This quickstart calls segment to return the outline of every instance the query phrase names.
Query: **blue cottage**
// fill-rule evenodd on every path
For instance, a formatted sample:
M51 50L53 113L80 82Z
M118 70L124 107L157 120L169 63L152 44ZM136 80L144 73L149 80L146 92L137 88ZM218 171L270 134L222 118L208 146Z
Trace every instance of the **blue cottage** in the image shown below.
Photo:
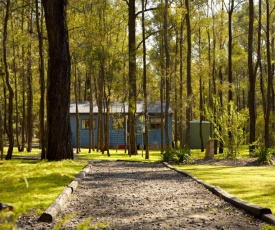
M127 119L128 109L128 103L115 102L110 104L110 118L109 123L110 127L109 129L110 133L109 138L110 148L124 148L125 144L125 136L127 132L127 126L125 120ZM76 117L76 103L70 103L70 121L72 133L72 143L75 148L77 141L77 122L79 125L80 147L89 147L89 138L90 132L89 128L90 114L90 102L77 102L78 115L79 119L77 121ZM161 102L148 102L149 130L149 149L159 149L161 142ZM136 110L137 118L136 122L137 128L137 144L140 149L143 145L144 135L144 107L142 102L137 104L137 112ZM98 106L94 101L93 106L93 127L94 140L95 146L97 146L98 124ZM172 118L173 112L169 107L169 121L168 125L169 133L169 140L172 144ZM165 135L163 132L163 142L165 145ZM103 105L103 113L106 113L106 109ZM165 110L165 103L163 103L163 113Z

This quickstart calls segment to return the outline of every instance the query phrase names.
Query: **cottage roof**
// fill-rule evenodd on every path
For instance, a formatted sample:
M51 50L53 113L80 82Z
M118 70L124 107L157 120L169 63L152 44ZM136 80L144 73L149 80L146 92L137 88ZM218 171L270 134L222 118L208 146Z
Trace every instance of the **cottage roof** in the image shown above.
M118 102L114 102L110 103L110 112L113 113L123 113L125 110L125 113L128 113L128 103ZM161 111L161 103L159 102L149 102L148 105L148 113L151 114L160 113ZM88 102L77 102L78 108L78 113L82 114L89 113L90 111L90 103ZM138 102L137 105L137 113L140 114L144 112L144 103L142 102ZM70 103L70 113L76 113L76 104L77 103L74 102ZM98 113L98 107L96 102L93 102L93 111L94 113ZM172 109L170 108L169 107L169 112L170 114L173 113ZM163 113L165 110L165 103L163 103ZM104 112L104 107L103 110Z

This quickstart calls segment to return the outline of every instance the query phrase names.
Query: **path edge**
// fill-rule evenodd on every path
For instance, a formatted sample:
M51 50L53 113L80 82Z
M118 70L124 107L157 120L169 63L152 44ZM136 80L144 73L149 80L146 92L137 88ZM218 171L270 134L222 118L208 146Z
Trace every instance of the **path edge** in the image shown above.
M244 210L248 213L253 215L265 222L272 225L275 225L275 217L272 213L271 209L269 208L258 206L256 205L240 199L228 193L224 190L222 189L218 186L214 186L205 182L202 180L184 171L178 170L180 169L175 168L168 163L167 162L163 162L164 165L169 168L185 176L187 176L191 178L200 184L201 184L206 188L216 195L235 206Z
M52 223L59 212L60 212L62 207L68 199L69 197L76 189L86 175L91 172L91 170L92 166L88 163L75 177L75 179L68 185L67 185L53 202L47 209L46 211L42 213L38 220L38 221L51 223L51 221Z

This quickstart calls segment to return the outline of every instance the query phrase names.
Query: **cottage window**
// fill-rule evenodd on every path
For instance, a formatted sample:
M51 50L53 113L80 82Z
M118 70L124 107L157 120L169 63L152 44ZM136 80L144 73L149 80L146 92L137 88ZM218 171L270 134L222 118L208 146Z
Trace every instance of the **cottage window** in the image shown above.
M118 130L123 129L123 127L124 119L120 118L113 118L112 121L112 129L114 130Z
M160 129L161 127L161 117L151 117L150 120L151 128L154 129Z
M90 128L90 120L88 119L82 119L82 129L85 130L89 130ZM96 129L96 119L93 119L93 129Z

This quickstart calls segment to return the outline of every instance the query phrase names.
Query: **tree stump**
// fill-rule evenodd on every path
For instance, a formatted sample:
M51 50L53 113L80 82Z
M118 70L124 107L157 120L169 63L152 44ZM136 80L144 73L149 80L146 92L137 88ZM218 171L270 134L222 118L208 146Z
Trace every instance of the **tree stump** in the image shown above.
M208 141L206 145L205 159L212 159L214 158L215 146L215 140L208 140Z

